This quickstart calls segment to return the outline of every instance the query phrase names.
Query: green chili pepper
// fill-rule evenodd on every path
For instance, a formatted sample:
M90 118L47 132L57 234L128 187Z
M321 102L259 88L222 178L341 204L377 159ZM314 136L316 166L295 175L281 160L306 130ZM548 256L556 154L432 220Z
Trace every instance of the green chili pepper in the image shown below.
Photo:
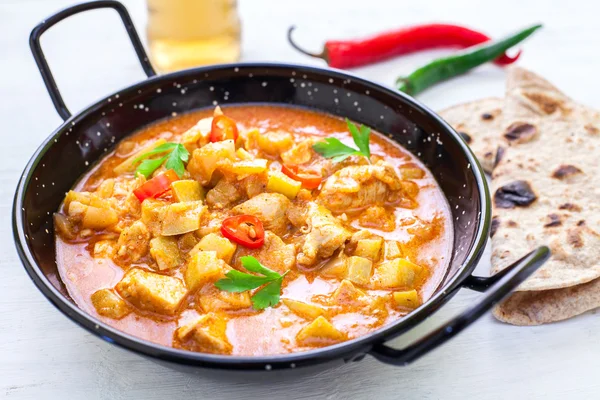
M487 62L495 60L507 50L519 43L528 37L543 25L536 25L501 40L486 42L480 45L473 47L454 55L435 60L421 67L406 77L399 77L396 82L398 90L412 95L416 95L431 86L437 83L465 73L474 68Z

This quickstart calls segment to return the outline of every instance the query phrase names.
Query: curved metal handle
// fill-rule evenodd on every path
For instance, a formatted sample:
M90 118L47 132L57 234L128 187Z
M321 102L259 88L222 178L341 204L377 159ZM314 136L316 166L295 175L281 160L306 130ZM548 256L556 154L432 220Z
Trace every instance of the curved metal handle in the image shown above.
M541 246L516 262L501 272L489 278L480 278L470 277L466 282L465 286L478 290L489 288L481 301L444 325L405 348L400 350L391 348L383 344L376 345L368 352L375 358L386 363L396 365L405 365L417 359L447 341L474 322L513 290L548 260L551 251L545 246Z
M124 6L120 2L112 0L100 0L83 3L64 9L49 17L43 21L33 29L30 35L30 47L47 89L55 107L59 115L65 120L71 117L71 113L66 106L57 86L40 45L40 39L42 34L57 23L70 16L84 11L103 8L111 8L117 11L121 18L143 69L148 77L156 75L133 24L129 14Z

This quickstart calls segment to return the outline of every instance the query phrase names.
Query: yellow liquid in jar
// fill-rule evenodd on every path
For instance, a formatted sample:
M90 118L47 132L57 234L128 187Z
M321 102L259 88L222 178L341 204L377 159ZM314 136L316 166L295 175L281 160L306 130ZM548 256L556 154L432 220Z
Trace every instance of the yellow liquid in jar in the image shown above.
M236 0L148 0L148 9L149 13L147 31L151 61L156 70L160 72L168 72L202 65L233 62L237 61L240 56L240 21L237 13Z

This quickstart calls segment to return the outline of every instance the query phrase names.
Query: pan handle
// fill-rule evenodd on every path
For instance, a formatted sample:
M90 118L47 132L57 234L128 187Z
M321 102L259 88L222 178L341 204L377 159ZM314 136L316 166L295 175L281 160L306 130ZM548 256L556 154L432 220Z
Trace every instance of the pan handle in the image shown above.
M65 120L71 117L71 113L66 106L57 86L40 45L40 39L42 34L57 23L70 16L84 11L105 8L111 8L117 11L121 18L143 69L149 78L156 75L133 24L129 14L124 6L120 2L112 0L101 0L82 3L62 10L44 20L33 29L30 35L30 47L47 89L54 105L59 115Z
M466 280L464 285L468 288L486 292L481 301L444 325L438 328L416 342L403 349L394 349L384 344L377 344L368 353L382 362L394 365L406 365L422 356L450 339L474 322L513 290L549 259L550 255L549 247L541 246L514 263L501 272L489 278L475 277L471 276Z

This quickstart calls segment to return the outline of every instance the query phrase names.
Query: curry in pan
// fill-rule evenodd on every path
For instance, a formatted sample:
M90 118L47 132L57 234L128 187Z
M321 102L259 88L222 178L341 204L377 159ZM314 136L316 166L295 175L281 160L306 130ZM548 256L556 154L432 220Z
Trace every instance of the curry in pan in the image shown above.
M428 170L407 151L381 135L348 121L302 109L262 105L199 111L161 121L127 138L68 193L59 212L54 215L59 272L73 300L84 310L120 330L156 343L199 352L241 355L265 355L301 351L353 339L401 318L430 297L441 280L450 258L452 242L450 214L444 195Z

